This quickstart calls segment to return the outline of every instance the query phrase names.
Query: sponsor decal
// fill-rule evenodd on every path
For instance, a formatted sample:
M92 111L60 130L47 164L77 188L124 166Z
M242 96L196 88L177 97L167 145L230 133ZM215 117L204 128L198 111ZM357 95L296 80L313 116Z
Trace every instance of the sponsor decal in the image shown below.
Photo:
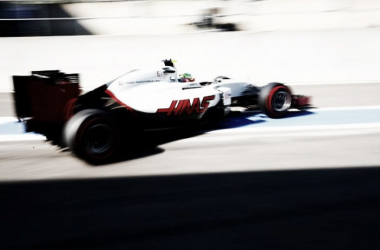
M213 94L212 96L208 96L204 97L202 101L198 98L194 98L193 102L191 104L189 99L179 100L173 100L169 108L158 109L156 113L166 113L167 116L173 116L185 114L189 114L188 115L196 113L196 114L203 113L208 109L209 105L209 101L214 100L215 96Z
M121 86L127 84L132 84L147 83L160 82L160 80L142 80L144 81L139 81L123 82L118 81L120 82L118 82L119 86Z

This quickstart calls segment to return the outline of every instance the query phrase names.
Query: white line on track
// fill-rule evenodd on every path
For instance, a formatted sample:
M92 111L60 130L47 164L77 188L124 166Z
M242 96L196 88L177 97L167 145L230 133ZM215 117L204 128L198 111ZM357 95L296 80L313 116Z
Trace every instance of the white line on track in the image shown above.
M358 123L354 124L345 124L323 125L300 126L292 126L270 127L263 127L257 128L253 126L240 128L215 130L207 133L213 134L232 133L260 132L285 132L302 131L306 131L329 130L336 130L351 129L349 130L358 129L380 129L380 123Z
M6 142L23 141L42 141L47 139L43 136L38 134L28 133L27 133L25 134L7 135L0 135L0 142Z
M278 138L282 137L329 137L340 136L357 135L380 134L380 125L379 127L360 129L346 129L344 130L340 129L332 130L300 131L296 132L278 133L281 131L270 131L270 133L256 133L260 131L250 130L252 131L245 130L244 132L251 132L243 135L241 134L237 134L233 135L229 134L218 134L218 136L212 137L197 137L189 138L177 141L183 143L198 142L205 142L203 143L212 142L231 141L244 140L250 138L263 138L274 137ZM232 132L236 132L238 131L230 131ZM244 131L239 131L240 132Z
M14 122L18 122L18 119L14 117L0 117L0 125L5 123Z
M378 81L363 81L357 82L359 81L351 82L318 82L300 83L291 83L287 84L291 87L292 86L299 86L316 85L347 85L364 84L380 84L380 81L376 80Z
M322 108L318 108L310 110L313 111L317 112L319 111L342 110L364 110L370 109L368 110L376 109L380 109L380 106L355 106L351 107L338 107Z

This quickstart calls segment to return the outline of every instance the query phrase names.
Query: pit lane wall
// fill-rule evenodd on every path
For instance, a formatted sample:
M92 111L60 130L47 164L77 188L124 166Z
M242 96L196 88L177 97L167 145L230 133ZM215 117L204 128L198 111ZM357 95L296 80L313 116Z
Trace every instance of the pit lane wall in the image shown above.
M195 0L191 1L138 1L104 2L83 2L60 4L39 4L36 14L29 16L26 24L28 30L34 28L33 33L24 32L28 35L86 35L90 34L101 35L136 35L173 34L195 32L199 30L195 24L202 21L202 16L212 17L215 23L234 23L239 30L254 32L275 31L333 29L380 27L380 0L293 0L229 1L206 1ZM10 27L9 16L2 15L0 22L3 26ZM18 20L13 25L18 28L25 15L16 15L11 18ZM17 8L20 10L34 8L20 1ZM33 17L46 19L33 20Z
M140 34L174 34L199 30L194 23L202 21L202 15L208 15L210 9L214 9L213 17L215 23L235 23L239 30L255 32L271 31L300 30L334 29L380 27L380 0L264 0L260 1L137 1L118 2L108 3L89 3L66 4L62 8L74 17L88 17L77 21L93 34L119 34L123 35Z
M98 34L101 36L54 36L15 38L16 37L0 38L0 53L4 59L0 63L0 92L8 92L13 90L12 75L29 75L31 70L60 70L67 73L80 73L80 84L87 89L91 89L101 85L133 69L155 66L163 59L172 58L179 61L177 65L180 73L190 72L198 81L208 81L219 75L223 75L259 84L264 84L275 81L287 83L291 85L295 83L371 82L380 80L380 27L379 22L380 0L325 1L319 0L312 1L280 0L265 0L256 2L230 1L158 1L64 4L60 6L62 15L72 16L90 34ZM252 27L246 32L205 32L188 23L199 21L202 10L219 6L229 6L219 12L218 22L232 22L234 18L256 19L256 22L239 22L244 27ZM241 14L231 15L240 11L256 11L256 15ZM80 29L73 29L76 33Z

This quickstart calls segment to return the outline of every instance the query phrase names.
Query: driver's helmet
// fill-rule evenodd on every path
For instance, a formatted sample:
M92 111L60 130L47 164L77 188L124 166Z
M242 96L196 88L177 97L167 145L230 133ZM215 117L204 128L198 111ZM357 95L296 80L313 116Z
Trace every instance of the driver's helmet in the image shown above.
M185 74L180 74L178 78L178 81L181 82L194 82L195 80L196 79L192 78L191 74L187 73L183 73Z

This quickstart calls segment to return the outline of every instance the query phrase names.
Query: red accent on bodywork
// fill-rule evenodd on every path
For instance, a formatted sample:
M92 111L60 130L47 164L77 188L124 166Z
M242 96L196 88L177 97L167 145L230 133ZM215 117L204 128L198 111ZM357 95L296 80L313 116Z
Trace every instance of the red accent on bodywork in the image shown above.
M307 96L293 96L292 101L294 106L297 107L307 106L311 105L311 97Z
M183 102L182 103L180 113L181 115L186 109L187 111L187 113L190 114L192 113L189 111L191 106L190 101L189 99L185 99L181 101Z
M207 110L209 105L209 101L214 100L215 98L215 96L206 96L208 97L204 97L202 102L201 106L203 109L201 111L202 113L206 111Z
M118 99L111 91L107 89L105 92L107 94L116 102L127 109L128 110L133 112L134 114L134 112L133 108L130 107Z
M194 113L192 112L199 113L200 113L200 102L199 98L195 98L193 101L192 105L187 109L187 113L190 114Z
M202 102L201 103L199 98L194 98L193 102L191 105L189 99L184 99L179 101L177 100L173 100L169 108L158 109L156 113L166 113L167 116L174 115L181 115L185 112L189 115L195 113L200 114L198 113L203 113L208 109L209 105L209 101L214 100L216 96L212 95L214 96L207 96L203 98Z
M180 114L185 100L180 100L178 103L178 104L175 109L174 111L174 115L178 115Z
M178 101L176 100L172 101L172 102L169 108L162 109L158 109L157 112L158 113L167 113L167 116L171 115L176 106L176 105Z

